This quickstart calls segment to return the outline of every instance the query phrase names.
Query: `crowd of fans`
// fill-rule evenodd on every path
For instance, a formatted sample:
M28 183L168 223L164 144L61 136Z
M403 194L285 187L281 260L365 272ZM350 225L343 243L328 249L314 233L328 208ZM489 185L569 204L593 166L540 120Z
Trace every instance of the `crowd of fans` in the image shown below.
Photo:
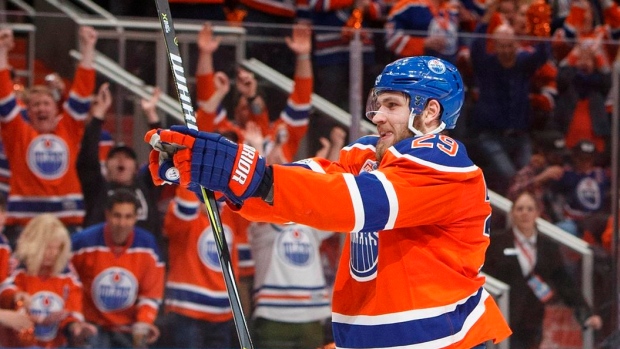
M466 83L467 95L456 137L465 143L473 160L482 168L489 188L529 209L528 225L539 216L610 254L612 237L610 177L611 102L611 65L617 58L616 40L620 34L620 8L611 0L561 0L548 4L541 0L407 0L313 1L243 0L239 2L170 1L173 17L247 25L249 35L285 37L285 45L257 42L249 44L248 53L295 80L284 105L277 105L251 72L227 62L209 22L198 32L195 63L197 121L200 130L223 133L227 138L253 145L270 164L294 161L304 138L319 156L334 160L346 142L347 129L337 124L320 140L308 130L318 116L311 108L311 93L317 93L342 108L349 109L349 44L356 32L362 43L365 92L385 63L399 57L430 54L457 64ZM97 87L93 61L98 34L93 27L79 27L81 59L68 90L56 79L48 86L33 86L22 92L14 89L8 55L15 43L10 29L0 29L0 128L4 153L0 155L1 224L0 255L0 346L174 347L229 348L238 346L214 239L201 202L194 192L177 186L168 195L139 163L133 147L111 141L103 126L114 102L107 82ZM222 207L222 219L251 332L259 348L317 348L329 342L329 289L333 272L333 255L338 253L338 237L301 225L283 226L246 221ZM533 348L540 345L543 305L560 297L575 308L578 321L598 330L606 320L592 314L607 312L597 308L612 300L597 298L591 309L575 289L574 255L540 244L564 261L547 271L550 293L530 295L542 305L531 312L511 311L511 318L528 329L515 336L515 347ZM492 236L486 269L501 280L509 272L502 265L506 249L497 249ZM150 128L162 127L155 106L160 94L158 90L140 105ZM98 1L120 15L143 15L149 12L134 6L137 1ZM509 274L526 291L537 263L535 258ZM534 240L533 254L537 255L535 227L514 223L514 230ZM525 297L510 301L513 308L532 300ZM518 205L508 218L519 221Z

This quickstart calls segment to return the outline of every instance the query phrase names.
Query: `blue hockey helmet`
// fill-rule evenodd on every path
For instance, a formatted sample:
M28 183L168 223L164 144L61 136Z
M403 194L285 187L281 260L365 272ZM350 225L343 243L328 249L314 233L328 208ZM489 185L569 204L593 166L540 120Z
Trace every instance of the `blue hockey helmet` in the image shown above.
M429 99L436 99L442 107L441 124L434 134L444 129L454 129L464 101L464 86L460 74L454 65L444 60L429 56L416 56L399 59L387 65L376 80L367 103L367 115L374 115L372 108L376 108L375 99L381 92L390 91L401 92L409 97L410 113L408 126L414 133L420 134L413 126L414 117L423 111Z

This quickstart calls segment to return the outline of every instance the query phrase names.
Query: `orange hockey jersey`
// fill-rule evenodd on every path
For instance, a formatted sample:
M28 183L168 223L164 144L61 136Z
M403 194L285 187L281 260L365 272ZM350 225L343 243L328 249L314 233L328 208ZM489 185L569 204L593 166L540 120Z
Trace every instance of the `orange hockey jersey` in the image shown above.
M188 317L211 322L220 322L232 320L232 313L220 263L215 239L206 214L202 208L203 204L199 201L195 193L179 186L176 191L176 196L170 203L164 223L164 231L169 239L169 266L166 289L165 309ZM229 208L225 207L221 212L221 217L228 246L235 275L239 275L237 245L240 236L247 237L247 224L243 224ZM238 226L239 221L242 225Z
M231 121L228 117L227 110L220 105L216 113L209 113L204 111L202 105L206 104L215 92L214 73L196 75L196 85L197 103L199 107L196 113L198 128L203 131L214 132L234 131L241 141L243 138L242 131L240 127ZM267 134L269 130L269 117L267 108L263 108L260 114L249 113L248 121L254 122L260 127L263 134Z
M154 323L163 296L164 268L155 239L150 233L136 226L126 245L118 250L112 243L104 223L90 227L72 236L72 247L73 251L72 262L84 286L84 315L87 321L111 330L130 330L130 326L136 322Z
M7 238L0 232L0 284L9 276L10 268L10 260L12 251Z
M11 170L10 187L7 209L8 213L7 225L22 225L37 215L44 212L55 214L65 225L81 225L84 214L83 196L77 174L76 162L84 127L84 123L90 108L90 98L95 86L95 71L79 67L76 72L74 81L69 97L65 103L62 117L53 133L40 134L19 114L25 112L18 104L14 94L8 70L0 71L0 115L2 139Z
M479 273L489 241L489 223L491 208L482 171L471 162L462 143L443 135L426 135L403 140L387 150L381 162L377 163L375 156L376 136L364 137L342 150L339 161L332 163L317 159L302 160L290 166L273 165L275 182L273 206L258 199L247 200L240 211L246 218L277 223L292 221L329 231L348 232L333 291L332 321L336 347L343 348L456 348L468 349L489 340L498 342L508 337L511 332L493 299L482 287L485 280Z
M8 195L10 186L9 182L10 182L11 173L6 154L5 147L0 137L0 195L4 195L5 197Z
M0 287L0 304L12 304L16 291L29 293L31 299L28 311L30 316L43 322L48 315L61 311L66 312L63 321L48 324L35 323L35 336L38 347L51 348L66 346L67 340L64 333L67 325L72 322L85 320L82 314L82 286L73 269L68 267L58 275L50 277L42 277L28 274L25 268L20 266L12 274Z

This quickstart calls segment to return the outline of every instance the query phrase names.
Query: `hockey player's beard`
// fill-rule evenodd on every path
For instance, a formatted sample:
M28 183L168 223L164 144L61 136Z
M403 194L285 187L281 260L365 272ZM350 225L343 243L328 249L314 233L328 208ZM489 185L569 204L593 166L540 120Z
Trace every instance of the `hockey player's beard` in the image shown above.
M391 136L387 139L382 138L377 142L376 149L376 157L378 162L380 163L385 153L390 147L407 138L410 138L414 136L413 132L405 125L407 124L401 124L405 126L402 128L398 128L393 130Z

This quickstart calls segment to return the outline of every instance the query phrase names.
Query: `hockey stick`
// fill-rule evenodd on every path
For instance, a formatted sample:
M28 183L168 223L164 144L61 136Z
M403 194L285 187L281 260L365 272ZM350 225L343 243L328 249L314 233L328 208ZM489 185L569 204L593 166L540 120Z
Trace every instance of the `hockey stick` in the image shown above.
M240 343L242 349L253 349L253 347L243 312L239 295L233 272L231 259L215 197L213 192L201 186L203 197L216 243L226 287L236 329ZM186 126L191 129L198 130L195 116L184 70L170 11L168 0L155 0L156 5L165 40L166 47L179 101L182 107Z

